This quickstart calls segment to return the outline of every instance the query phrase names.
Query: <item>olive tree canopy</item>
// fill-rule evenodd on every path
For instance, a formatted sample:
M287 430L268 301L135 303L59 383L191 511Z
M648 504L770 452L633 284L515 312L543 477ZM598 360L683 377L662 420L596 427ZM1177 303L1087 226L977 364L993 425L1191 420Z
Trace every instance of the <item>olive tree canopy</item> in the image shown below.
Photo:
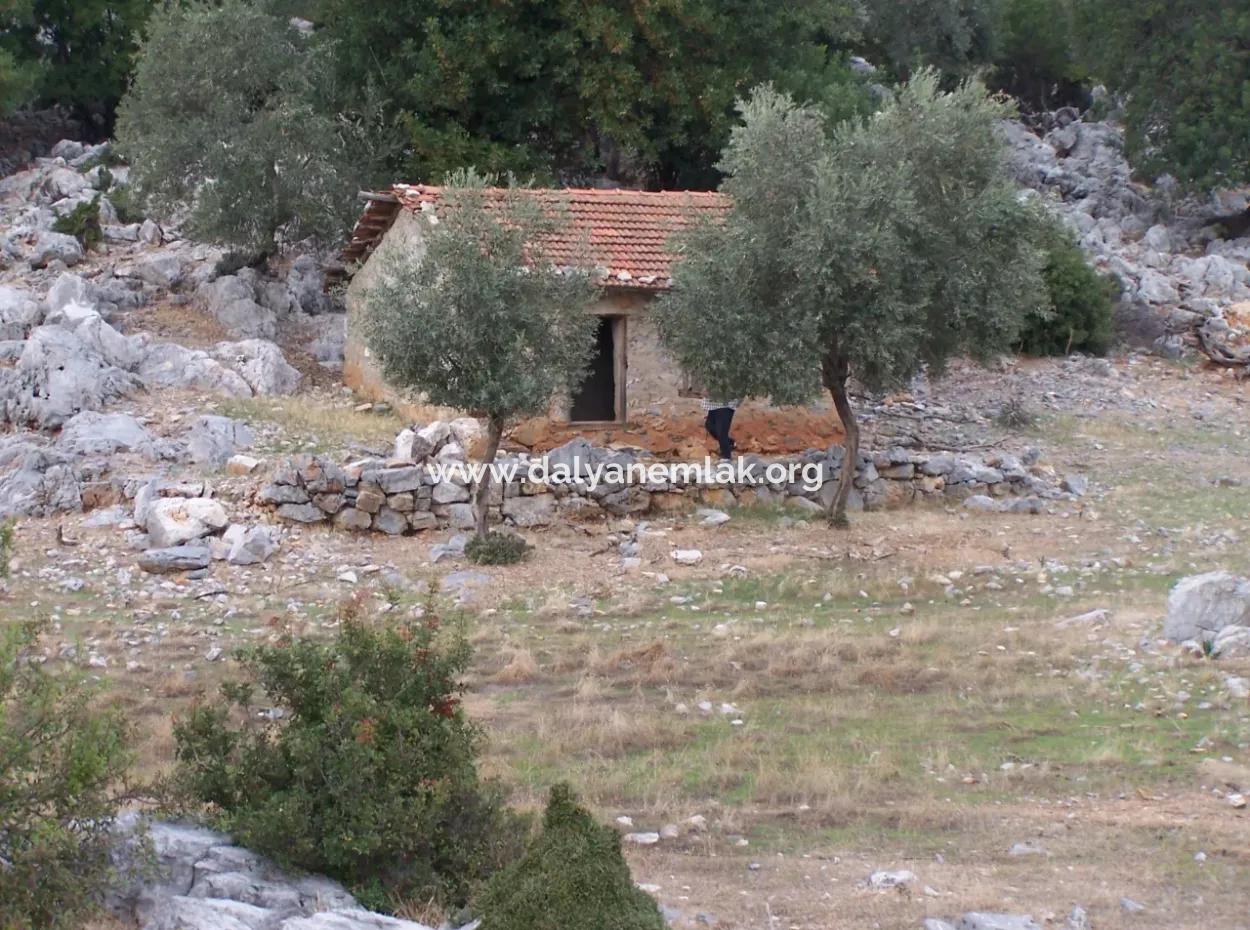
M334 111L324 49L267 9L238 0L202 1L164 6L152 16L130 89L119 108L117 138L121 153L130 161L137 194L165 213L190 207L190 228L198 237L264 254L274 251L279 236L291 242L310 236L335 239L347 228L356 210L355 194L372 180L371 138L362 119Z
M379 251L380 275L364 296L363 334L389 383L422 392L431 403L467 410L487 420L488 434L482 462L493 462L506 422L514 417L544 413L557 393L577 386L594 346L595 318L589 311L599 292L587 265L559 268L543 257L540 242L563 218L559 202L540 201L518 188L487 187L487 180L470 172L457 174L443 187L437 212L419 214L426 252L417 262L409 249L385 243ZM478 535L485 535L488 472L474 495Z
M993 127L1010 111L974 81L942 93L935 73L923 71L893 94L876 115L828 129L818 112L768 88L757 89L741 106L742 125L735 130L720 163L733 204L725 223L701 225L681 242L673 289L660 303L661 328L679 363L716 394L768 396L782 405L810 401L824 389L830 392L846 433L844 465L837 491L829 503L829 520L842 524L858 452L858 427L849 401L848 378L873 391L903 385L925 365L938 372L952 355L986 356L1011 348L1026 314L1044 300L1034 214L1021 204L1003 166L1003 149Z

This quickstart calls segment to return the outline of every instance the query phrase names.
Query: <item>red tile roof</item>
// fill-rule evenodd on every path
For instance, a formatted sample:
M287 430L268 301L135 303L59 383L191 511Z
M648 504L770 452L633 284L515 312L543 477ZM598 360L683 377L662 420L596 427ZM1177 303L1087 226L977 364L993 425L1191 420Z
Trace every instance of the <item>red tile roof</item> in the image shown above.
M539 201L560 204L570 217L566 225L542 244L543 256L558 265L575 262L583 246L602 274L602 286L623 289L661 290L670 287L673 256L669 250L670 238L700 216L721 217L730 205L726 196L715 192L610 190L598 189L535 189L525 192ZM395 185L389 193L371 195L343 256L348 263L365 260L388 231L401 208L416 212L435 208L441 191L433 185Z

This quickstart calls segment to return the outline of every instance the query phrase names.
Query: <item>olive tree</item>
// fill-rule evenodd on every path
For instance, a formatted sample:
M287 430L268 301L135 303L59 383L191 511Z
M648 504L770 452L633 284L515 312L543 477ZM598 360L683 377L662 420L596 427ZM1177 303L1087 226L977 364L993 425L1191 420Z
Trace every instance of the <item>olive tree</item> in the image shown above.
M280 236L294 242L307 236L336 237L346 228L354 212L356 192L371 180L373 160L365 120L334 112L326 50L267 9L238 0L165 5L152 16L130 89L119 108L117 139L120 151L131 162L136 194L160 211L174 212L189 206L191 230L199 237L264 255L273 251Z
M509 419L545 412L558 393L576 386L589 360L594 340L594 318L589 311L599 292L586 264L560 268L543 256L540 243L565 220L559 199L540 199L524 189L489 187L485 178L462 171L443 187L437 212L419 214L425 250L418 262L406 248L386 244L379 251L380 274L363 296L363 335L389 383L420 392L433 404L464 409L487 420L487 435L480 459L486 466L493 462ZM477 536L486 537L490 468L484 468L473 497Z
M877 114L828 129L818 112L768 88L757 89L741 107L743 124L734 131L720 164L733 205L724 222L699 225L681 241L673 289L658 308L664 337L682 366L720 396L758 395L783 404L806 402L828 390L845 432L843 467L828 509L829 522L843 526L859 448L859 432L847 385L852 376L867 390L882 390L903 384L925 366L937 372L956 353L981 357L1010 348L1027 313L1041 304L1040 254L1035 246L1037 218L1021 204L1003 166L1003 151L993 126L1008 110L974 81L943 94L934 73L925 71L896 91Z

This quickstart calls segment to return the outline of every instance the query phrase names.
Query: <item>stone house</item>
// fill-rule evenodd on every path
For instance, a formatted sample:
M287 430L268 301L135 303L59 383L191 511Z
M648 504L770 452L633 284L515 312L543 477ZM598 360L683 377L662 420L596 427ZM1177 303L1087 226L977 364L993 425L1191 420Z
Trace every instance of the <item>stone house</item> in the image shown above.
M560 204L569 221L543 248L555 262L587 248L600 276L601 296L592 311L598 318L596 348L587 375L576 391L554 404L549 416L518 425L509 435L521 445L543 449L582 432L600 433L596 440L629 442L659 453L702 455L706 449L698 396L662 345L651 311L653 301L672 286L673 257L670 244L674 235L702 218L723 215L730 205L724 195L712 192L579 189L533 190L531 196ZM348 329L344 381L366 398L393 401L415 419L445 418L456 413L422 404L419 399L398 397L381 377L353 323L361 311L362 295L378 272L374 258L378 246L398 243L420 261L424 231L419 214L438 209L439 187L400 184L385 192L370 194L343 256L346 265L357 269L347 289ZM782 411L763 402L746 405L738 420L760 419L761 429L738 429L748 438L744 450L779 452L828 445L838 434L825 407Z

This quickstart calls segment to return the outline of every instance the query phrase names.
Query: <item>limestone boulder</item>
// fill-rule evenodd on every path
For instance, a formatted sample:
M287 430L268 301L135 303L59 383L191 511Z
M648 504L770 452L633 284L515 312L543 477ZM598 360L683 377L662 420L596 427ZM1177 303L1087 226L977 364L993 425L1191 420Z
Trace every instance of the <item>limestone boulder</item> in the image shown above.
M18 424L30 424L43 428L56 428L81 410L96 410L108 403L138 392L142 386L140 380L125 370L111 364L95 349L87 345L74 333L58 326L39 326L31 334L14 369L0 371L0 420Z
M30 262L33 268L43 268L55 261L60 261L67 267L71 267L82 261L85 255L83 247L74 236L50 231L41 232L37 239L30 257Z
M1191 640L1211 643L1227 627L1250 627L1250 579L1241 578L1224 570L1183 578L1169 593L1167 615L1163 630L1164 636L1175 642Z
M256 395L284 395L294 393L302 379L300 373L287 362L277 345L261 339L249 339L231 343L220 343L212 349L212 357L240 375Z
M172 497L155 500L147 509L146 526L153 546L157 548L175 547L223 530L230 523L226 513L219 501L207 498L183 498Z
M82 509L82 493L80 481L71 458L56 450L42 447L26 440L14 438L6 441L0 439L0 519L15 516L45 516L62 512L75 512Z
M155 437L133 416L119 413L102 413L94 411L82 411L65 422L59 438L59 446L68 453L76 455L109 455L121 452L138 454L152 460L160 459L169 446Z
M35 326L41 321L42 313L39 303L31 292L23 288L8 286L0 286L0 340L24 340Z
M196 464L213 468L223 468L237 450L250 448L254 441L254 433L247 424L224 416L214 415L205 415L199 417L193 422L184 435L190 460Z
M210 549L202 545L182 545L170 547L150 549L139 555L138 564L142 570L155 574L164 574L179 573L206 569L211 561Z
M252 282L238 275L225 275L199 288L198 295L208 311L223 325L232 336L243 339L273 339L276 333L277 321L274 311L258 304Z

